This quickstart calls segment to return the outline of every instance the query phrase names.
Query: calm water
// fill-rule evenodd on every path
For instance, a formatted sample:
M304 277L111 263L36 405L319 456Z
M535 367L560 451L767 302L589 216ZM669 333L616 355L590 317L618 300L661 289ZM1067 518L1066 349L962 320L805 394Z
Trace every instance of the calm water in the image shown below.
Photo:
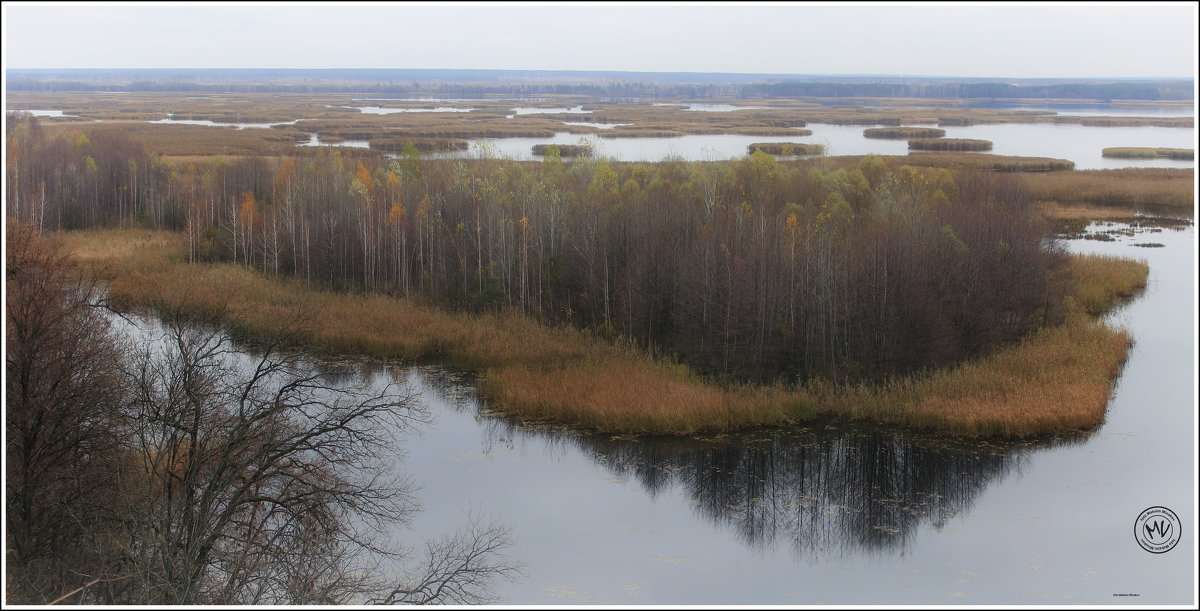
M365 107L356 107L364 114L370 114L383 115L401 113L468 113L476 109L470 108L442 107L430 108L387 108L375 106L367 106Z
M594 111L588 110L584 110L581 105L569 108L562 107L556 108L528 107L517 107L511 109L514 115L541 114L590 114Z
M945 128L947 138L985 139L993 142L992 154L1049 157L1074 161L1077 169L1097 169L1135 167L1195 168L1195 161L1161 159L1138 160L1103 158L1101 153L1105 147L1144 146L1171 148L1195 148L1195 128L1135 127L1088 127L1076 125L1027 124L1000 124ZM863 136L864 126L842 126L810 123L805 129L813 131L809 136L688 135L671 138L594 138L593 147L597 154L623 161L658 162L670 157L692 161L736 159L747 155L747 145L757 142L792 142L825 144L828 155L907 155L907 140L868 139ZM513 138L473 140L469 151L435 154L430 158L469 158L476 155L476 142L485 142L499 154L517 160L541 159L531 153L532 146L538 144L578 144L581 135L562 132L551 138Z
M236 127L237 129L258 128L270 128L279 125L293 125L299 122L299 120L271 123L238 123L216 122L209 120L179 120L169 117L168 118L148 122L155 124L197 125L220 127Z
M757 106L740 106L728 104L700 103L653 103L652 106L680 106L684 111L707 112L730 112L738 110L761 109L767 109L771 107Z
M409 542L453 531L473 509L511 525L517 542L510 555L526 563L526 577L498 590L506 604L1090 604L1131 603L1145 605L1194 603L1195 509L1195 227L1140 235L1109 243L1071 241L1071 250L1145 258L1151 269L1147 292L1110 318L1131 330L1136 342L1099 430L1084 436L1013 444L961 442L896 430L825 422L799 427L685 439L633 438L587 435L556 428L520 426L494 415L475 396L470 377L439 369L365 364L329 369L329 379L344 384L382 384L405 379L421 389L436 421L404 441L407 456L396 465L424 485L417 495L424 509L399 537ZM1131 535L1137 514L1154 504L1171 508L1183 522L1184 538L1173 551L1158 556L1141 550ZM1166 244L1162 249L1135 247L1150 242Z
M1125 147L1196 148L1195 128L1137 127L1088 127L1076 125L1030 124L1001 124L945 128L947 138L985 139L994 142L991 154L1048 157L1073 161L1078 169L1104 169L1138 167L1195 168L1195 160L1104 158L1103 148ZM738 159L746 155L748 145L757 142L792 142L824 144L828 155L907 155L909 150L905 140L868 139L862 136L865 126L843 126L813 123L804 128L813 131L809 136L688 135L671 138L615 138L589 137L592 148L599 155L622 161L658 162L670 158L697 161ZM530 138L474 139L467 150L425 154L426 158L471 158L477 156L481 145L498 155L517 160L537 160L543 158L532 154L532 146L542 144L579 144L581 135L561 132L550 138ZM1011 107L1015 110L1054 110L1064 115L1131 116L1192 116L1192 109L1175 107L1141 107L1069 105L1063 107ZM473 108L442 107L413 109L366 107L354 107L364 114L424 113L469 113ZM178 120L167 118L150 123L204 125L245 129L297 124L299 120L279 123L220 123L204 120ZM571 108L515 107L508 119L530 114L591 114L577 105ZM681 106L690 111L724 112L765 107L722 104L686 104L658 103L657 106ZM593 126L603 130L632 124L563 122L567 125ZM332 146L367 148L367 141L346 141ZM62 110L31 111L40 116L62 116ZM315 134L305 146L323 146ZM432 98L421 101L468 101L463 99ZM394 98L360 98L364 100L389 100Z

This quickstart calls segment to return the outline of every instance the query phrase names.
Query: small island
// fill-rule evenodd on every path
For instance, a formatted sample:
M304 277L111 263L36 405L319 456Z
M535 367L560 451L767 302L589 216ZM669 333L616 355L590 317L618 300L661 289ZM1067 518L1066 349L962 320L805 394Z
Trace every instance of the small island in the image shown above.
M1102 149L1102 157L1129 159L1147 159L1164 158L1176 160L1194 160L1194 149L1142 147L1112 147Z
M593 150L591 146L587 145L538 144L532 146L532 154L540 156L545 156L552 150L556 150L561 157L573 157L590 156Z
M918 139L941 138L945 136L945 130L938 128L906 127L885 127L881 128L869 128L864 130L863 136L867 138L882 139Z
M819 155L824 152L824 146L819 144L811 144L784 142L777 143L753 143L748 146L748 154L753 154L758 151L777 156L796 156Z
M971 139L920 138L909 140L908 145L910 150L935 151L988 151L992 149L993 143L987 140Z

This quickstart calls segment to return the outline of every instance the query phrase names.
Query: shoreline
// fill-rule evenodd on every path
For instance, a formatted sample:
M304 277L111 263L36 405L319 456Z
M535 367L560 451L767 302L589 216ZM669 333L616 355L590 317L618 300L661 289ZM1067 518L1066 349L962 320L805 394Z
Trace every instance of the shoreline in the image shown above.
M110 297L118 308L146 307L160 315L172 310L222 324L230 333L252 338L272 333L304 309L311 314L308 327L289 329L297 342L323 355L394 358L445 365L478 373L480 397L490 401L489 410L525 421L548 422L599 433L650 435L687 435L802 423L817 418L845 418L966 437L1026 438L1092 429L1102 423L1112 385L1118 378L1133 339L1094 317L1125 295L1144 287L1147 269L1143 263L1115 287L1091 287L1093 303L1080 305L1066 324L1043 329L985 356L927 373L903 377L881 385L834 385L825 383L716 385L703 379L685 365L651 357L630 345L603 340L584 330L548 326L516 313L466 315L380 295L330 292L303 287L299 281L268 277L235 264L182 263L181 235L168 231L128 230L79 230L58 235L80 263L106 265L111 273Z

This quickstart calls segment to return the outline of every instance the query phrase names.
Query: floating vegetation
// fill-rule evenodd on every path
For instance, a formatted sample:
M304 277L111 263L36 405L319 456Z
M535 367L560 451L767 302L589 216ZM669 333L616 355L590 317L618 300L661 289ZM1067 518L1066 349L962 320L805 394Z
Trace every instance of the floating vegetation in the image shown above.
M1165 247L1163 243L1150 242L1148 243L1136 243L1132 245L1136 247L1151 248L1158 248Z
M733 127L722 133L733 133L738 135L759 136L790 136L799 137L812 135L812 130L783 127Z
M1194 127L1194 117L1186 117L1145 118L1140 117L1055 117L1055 123L1076 123L1083 126L1098 127L1132 127L1143 126L1166 127L1177 127L1190 128Z
M1010 159L998 160L991 166L994 170L1002 172L1047 172L1071 170L1075 168L1074 162L1068 160L1048 158L1012 158Z
M647 137L651 138L672 137L681 137L685 134L681 132L672 130L654 130L650 129L640 130L615 130L601 132L596 135L605 138L640 138Z
M937 121L939 126L970 126L979 123L976 120L965 117L938 117Z
M371 149L396 153L402 152L407 144L411 143L420 152L442 152L466 150L470 147L467 141L458 139L436 138L414 138L391 137L387 138L373 138L368 141Z
M912 139L941 138L945 136L945 130L938 128L906 127L885 127L881 128L869 128L864 130L863 134L865 138L886 139Z
M552 148L557 149L560 156L565 157L571 157L590 156L593 151L592 147L588 145L547 144L538 144L532 146L532 154L540 156L544 156L548 154Z
M1149 159L1164 158L1176 160L1194 160L1194 149L1141 147L1112 147L1102 149L1102 157L1129 159Z
M773 155L782 156L792 156L819 155L824 152L824 146L819 144L807 144L799 143L781 142L779 143L753 143L748 146L748 154L753 154L758 151Z
M993 143L987 140L973 139L920 138L908 140L909 149L925 151L987 151L992 149Z

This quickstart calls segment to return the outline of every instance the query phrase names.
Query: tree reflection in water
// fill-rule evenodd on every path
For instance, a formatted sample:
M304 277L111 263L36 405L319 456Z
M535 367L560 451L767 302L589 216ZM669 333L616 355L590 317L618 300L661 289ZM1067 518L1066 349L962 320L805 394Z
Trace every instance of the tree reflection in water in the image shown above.
M1086 441L1085 435L1018 442L966 440L847 422L817 422L803 426L681 438L590 435L555 426L526 426L491 413L475 396L473 376L437 368L386 368L356 362L349 370L364 378L387 371L394 381L415 374L422 385L457 411L472 414L482 429L485 454L536 439L551 458L580 452L622 480L635 480L652 499L677 486L702 517L716 525L733 530L745 545L761 550L787 544L797 556L826 557L866 553L904 553L911 545L921 525L927 522L939 530L953 517L970 510L976 498L991 484L1022 468L1031 454L1043 449Z
M695 512L714 524L733 529L744 544L758 550L787 544L797 556L824 557L854 554L906 552L924 521L940 530L950 518L968 510L985 488L1023 466L1032 452L1056 445L1081 442L1081 437L1014 443L966 441L847 423L822 423L812 426L696 437L686 439L580 435L545 427L522 427L495 417L486 423L493 439L504 440L523 435L556 438L558 442L571 443L619 478L636 480L652 498L677 485L695 506Z

